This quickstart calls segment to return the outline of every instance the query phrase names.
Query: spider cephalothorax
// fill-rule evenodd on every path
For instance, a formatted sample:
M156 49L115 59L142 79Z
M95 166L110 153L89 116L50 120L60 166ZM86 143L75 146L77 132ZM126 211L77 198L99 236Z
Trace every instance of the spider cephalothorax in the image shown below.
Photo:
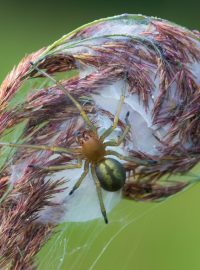
M122 106L124 102L125 94L123 89L113 123L104 133L99 136L96 126L90 120L80 104L67 90L64 86L48 74L34 65L32 64L35 70L55 83L59 87L78 109L82 117L88 128L88 129L78 133L75 139L80 147L74 148L68 148L55 146L22 144L22 145L11 143L0 143L0 145L5 145L13 147L31 148L37 150L51 150L51 151L61 155L68 154L73 154L77 159L77 164L67 164L55 166L45 167L34 166L33 168L38 168L49 171L53 171L64 170L82 167L83 162L84 164L84 170L70 192L69 195L73 194L76 189L78 189L84 179L90 170L95 184L99 201L102 214L106 223L108 223L107 215L102 196L102 192L101 188L105 189L105 190L114 192L122 188L126 179L126 171L122 164L116 159L110 157L108 156L113 156L125 161L134 162L141 165L152 165L152 160L145 160L134 157L124 156L115 151L106 149L107 147L118 146L123 142L130 130L130 124L128 120L129 112L126 114L125 121L126 126L121 136L113 141L106 140L110 134L114 131L118 124L119 116Z
M84 131L80 137L78 137L78 142L81 147L81 153L83 157L89 161L94 163L99 161L103 159L106 154L105 146L103 142L100 139L95 132L91 131Z

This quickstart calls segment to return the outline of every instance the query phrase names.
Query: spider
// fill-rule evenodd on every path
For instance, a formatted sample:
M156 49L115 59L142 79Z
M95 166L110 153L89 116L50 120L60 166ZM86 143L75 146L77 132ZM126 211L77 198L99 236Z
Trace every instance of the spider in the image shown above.
M110 192L114 192L120 190L124 186L126 178L126 171L122 164L116 159L108 157L106 156L114 156L121 160L134 162L143 165L148 165L152 164L152 160L144 160L134 157L129 157L112 150L107 150L107 147L114 146L118 146L123 142L131 127L128 119L129 115L129 111L126 115L125 120L126 126L121 136L114 141L104 141L116 128L118 124L120 114L125 97L125 92L123 88L113 123L100 137L98 134L97 128L90 120L80 104L69 92L63 85L43 70L39 69L34 63L31 63L34 69L42 75L48 78L59 87L72 102L75 105L87 126L87 129L77 134L76 139L79 147L75 148L68 148L55 146L22 144L10 143L0 143L0 145L5 145L11 147L16 147L31 148L37 150L49 150L55 153L61 154L74 154L78 162L75 164L70 164L45 167L34 166L44 170L51 171L70 169L83 167L81 166L84 161L84 170L68 195L72 195L79 187L90 170L95 184L98 198L102 215L106 224L108 223L107 215L102 196L102 189Z

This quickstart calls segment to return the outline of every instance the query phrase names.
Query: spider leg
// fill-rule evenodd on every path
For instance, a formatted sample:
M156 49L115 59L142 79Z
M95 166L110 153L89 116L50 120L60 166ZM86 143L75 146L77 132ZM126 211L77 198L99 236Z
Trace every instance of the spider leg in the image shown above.
M150 160L140 159L136 157L131 157L125 156L115 151L111 150L107 150L106 153L106 155L112 155L117 157L122 160L133 162L140 165L153 165L157 163L158 162L154 160Z
M129 112L127 112L125 119L126 125L125 129L123 133L118 139L119 140L113 141L109 141L103 144L106 146L119 146L123 141L130 130L131 127L129 122L128 120Z
M91 171L94 182L96 186L96 189L99 201L102 214L104 218L105 223L107 224L108 222L108 220L107 216L106 211L103 200L101 187L100 183L96 174L94 164L92 164L91 167Z
M76 189L78 189L84 179L88 173L89 169L89 162L87 161L85 161L84 168L84 170L80 177L75 184L72 189L69 193L69 195L72 195Z
M81 105L69 92L64 86L47 73L44 71L40 69L36 66L35 67L34 63L30 62L34 69L38 71L39 73L48 78L60 88L68 98L69 98L79 111L81 116L88 126L90 128L96 133L97 133L97 130L95 126L88 117L84 110L83 109Z
M67 164L63 165L47 166L48 167L37 165L29 165L29 167L41 169L47 171L58 171L62 170L69 169L81 168L82 166L82 160L78 160L78 163L76 164Z
M119 103L118 104L117 112L116 112L112 126L111 126L100 136L100 140L102 141L106 140L104 139L109 136L116 128L118 124L119 119L119 115L121 111L123 103L124 103L125 95L125 86L124 88L123 86L122 91Z
M41 145L22 144L10 143L5 142L0 142L0 146L6 146L18 148L26 148L38 150L49 150L53 152L60 153L77 153L78 155L79 151L80 153L79 148L67 148L55 146Z

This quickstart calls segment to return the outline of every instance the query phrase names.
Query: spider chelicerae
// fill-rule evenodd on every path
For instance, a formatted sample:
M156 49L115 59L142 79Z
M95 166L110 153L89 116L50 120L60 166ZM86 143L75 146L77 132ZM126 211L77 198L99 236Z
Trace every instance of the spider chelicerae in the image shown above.
M4 145L14 147L31 148L37 150L49 150L55 153L62 154L73 154L77 160L77 164L70 164L45 167L38 167L41 169L49 171L56 171L77 168L81 168L84 161L84 170L70 192L69 193L70 195L74 193L76 189L78 189L84 179L90 170L95 184L101 211L106 224L108 220L102 196L102 188L107 191L112 192L118 191L124 186L126 178L126 171L122 164L116 159L108 157L106 156L114 156L122 160L136 163L142 165L148 165L152 164L152 160L144 160L134 157L125 156L113 150L107 150L107 147L118 146L123 142L131 127L128 119L129 115L129 111L126 115L125 120L125 128L121 136L114 141L105 141L108 136L115 130L118 124L120 114L125 98L125 91L123 87L122 91L113 123L103 134L99 136L97 128L88 117L81 105L69 92L63 85L43 70L39 69L34 63L31 63L34 69L42 75L48 78L59 87L72 102L75 105L87 126L87 129L77 134L76 139L79 146L76 148L68 148L56 146L23 144L9 143L0 143L0 145ZM32 167L36 168L39 166L34 166Z

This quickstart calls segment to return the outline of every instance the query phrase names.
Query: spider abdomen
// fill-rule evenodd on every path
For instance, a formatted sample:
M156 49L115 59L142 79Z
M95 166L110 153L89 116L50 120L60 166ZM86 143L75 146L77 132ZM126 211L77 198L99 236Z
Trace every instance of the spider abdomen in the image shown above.
M95 167L96 174L100 182L101 186L104 190L111 191L116 191L122 188L124 185L126 177L126 173L124 168L122 164L118 161L114 159L110 158L106 158L97 164Z

